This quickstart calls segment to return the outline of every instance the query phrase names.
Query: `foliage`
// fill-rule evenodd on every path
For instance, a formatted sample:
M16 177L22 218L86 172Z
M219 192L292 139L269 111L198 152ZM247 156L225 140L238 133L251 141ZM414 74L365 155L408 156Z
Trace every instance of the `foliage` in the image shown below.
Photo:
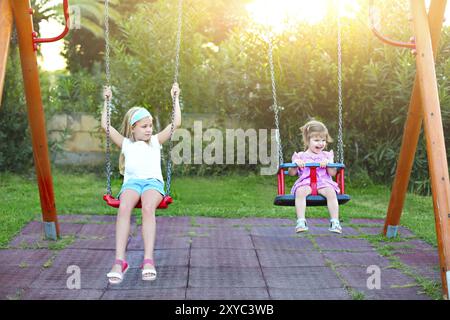
M274 127L271 86L265 35L252 21L244 7L251 0L184 0L180 79L184 112L206 112L219 114L224 125L230 119L246 120L254 129ZM342 17L343 84L345 160L350 175L355 174L355 180L390 183L394 174L415 73L415 59L408 50L386 46L372 35L367 25L368 1L359 0L360 10L355 17ZM173 79L175 55L175 40L178 0L141 1L113 1L112 7L122 14L112 24L112 80L114 88L114 107L112 123L118 127L125 111L132 106L141 105L149 108L155 116L157 130L166 125L170 118L171 101L169 92ZM289 161L291 153L302 148L298 127L311 117L324 121L336 141L338 132L337 109L337 57L336 10L331 8L322 22L315 24L301 23L294 28L273 36L276 83L279 103L283 108L280 121L285 160ZM104 66L98 63L102 57L103 43L85 30L72 34L72 43L67 54L71 75L58 75L49 86L52 110L96 112L101 104L100 90ZM407 15L408 1L377 1L381 16L382 32L395 39L406 41L412 33ZM444 132L450 132L450 27L444 26L436 67L441 103ZM411 189L427 194L430 190L425 143L422 133L418 146L411 179ZM89 2L94 22L101 28L101 1ZM201 169L183 168L184 172L211 172ZM446 145L450 145L450 135L446 134ZM336 143L329 148L336 149Z
M97 65L90 74L85 69L71 74L64 73L56 73L48 77L53 77L48 88L48 105L51 113L62 112L69 113L76 112L97 113L102 103L101 89L102 87L102 76L99 70L99 65Z
M11 47L7 65L2 101L0 108L0 172L10 171L13 172L24 172L31 168L33 158L28 124L27 110L23 92L22 77L18 52L17 48Z

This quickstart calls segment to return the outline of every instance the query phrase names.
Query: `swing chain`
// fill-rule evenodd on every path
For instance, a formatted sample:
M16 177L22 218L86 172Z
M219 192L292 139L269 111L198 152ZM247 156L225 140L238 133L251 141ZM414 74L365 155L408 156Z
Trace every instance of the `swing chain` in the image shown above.
M342 58L341 35L341 26L340 11L340 7L338 3L337 24L337 36L338 58L338 126L339 124L338 133L338 144L337 148L338 158L340 163L344 163L343 139L343 108L342 85Z
M276 141L278 149L279 163L280 164L284 163L282 146L281 141L280 135L279 116L279 112L282 108L278 105L277 98L276 84L275 79L275 75L273 59L273 47L272 40L270 35L268 35L269 56L269 60L271 79L272 92L273 104L271 108L273 109L275 117L276 135Z
M176 103L176 96L174 93L172 100L171 126L169 142L169 156L167 162L167 167L166 190L166 195L170 195L171 184L172 168L172 159L171 154L173 147L173 143L172 138L174 130L174 123ZM174 74L174 83L178 83L180 54L181 42L182 18L182 12L183 0L179 0L178 5L178 19L176 41L175 69Z
M106 97L105 104L106 102L107 110L106 137L106 164L107 186L107 194L110 195L112 194L111 185L111 145L110 134L111 112L111 101L110 97ZM104 22L105 26L105 57L106 79L106 86L110 87L111 74L110 69L110 56L109 33L109 0L105 0L105 18Z

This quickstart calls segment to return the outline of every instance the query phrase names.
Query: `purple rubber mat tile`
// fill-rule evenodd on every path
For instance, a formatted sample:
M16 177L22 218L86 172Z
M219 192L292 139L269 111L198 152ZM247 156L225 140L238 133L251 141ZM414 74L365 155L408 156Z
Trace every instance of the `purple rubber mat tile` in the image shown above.
M221 234L216 234L209 236L192 237L192 248L232 248L249 249L253 249L253 244L250 235L232 236L233 235L228 236L223 233L219 233Z
M373 271L368 271L367 267L355 266L351 266L349 267L337 267L336 269L339 274L345 279L349 286L356 288L367 288L367 282L370 276L374 274ZM414 279L410 277L405 275L397 269L387 268L380 268L381 289L389 289L394 286L402 286L409 285L415 283Z
M115 236L116 228L115 224L85 224L81 229L78 234L80 237L84 236L88 237L90 236L94 236L108 238L114 238Z
M147 288L139 290L107 290L102 297L101 300L185 300L186 288L160 288L152 289Z
M383 220L385 219L367 219L353 218L355 219L351 219L350 222L351 224L374 225L379 225L383 226L385 221Z
M417 249L413 250L415 251L401 252L395 255L400 259L400 261L408 265L417 266L425 266L423 265L432 266L439 266L439 257L437 251L428 251Z
M178 249L189 248L191 244L191 238L187 237L165 235L163 234L157 234L155 242L155 249ZM141 235L135 236L137 237L132 237L129 243L128 242L127 250L143 250L144 248L143 240Z
M222 237L222 238L226 236L230 237L239 236L246 236L250 234L248 230L247 230L243 227L231 227L227 226L219 228L215 227L193 227L188 231L192 234L207 235L213 237Z
M77 223L81 222L83 223L91 221L92 216L90 215L66 215L68 214L63 215L59 214L58 216L58 220L61 224L62 222Z
M399 226L398 231L399 236L403 238L406 237L414 237L415 235L407 228L403 226Z
M154 250L154 257L155 263L157 267L176 266L189 266L189 249L167 249L163 250Z
M207 288L214 287L225 288L227 287L244 288L266 287L260 268L256 268L248 267L244 268L238 267L217 267L213 268L199 267L191 267L189 277L189 287L196 287Z
M290 226L283 227L279 226L268 226L266 227L252 227L250 233L252 235L265 236L286 237L290 237L295 236L295 228L294 228Z
M94 222L111 223L115 223L117 219L117 215L92 215L90 221ZM131 223L135 222L135 218L133 215L131 218Z
M191 226L191 222L193 218L194 217L177 217L161 216L157 216L156 219L156 224L162 226L182 226L180 225L187 226Z
M295 267L273 268L263 267L262 270L268 286L269 290L273 288L308 290L338 288L343 288L344 286L331 269L327 267Z
M330 235L330 231L328 231L328 227L322 226L320 226L308 225L308 231L299 233L296 233L296 236L301 237L302 237L308 234L315 235L315 236L322 235L326 235L326 236ZM295 226L293 226L293 232L295 232Z
M294 219L278 218L242 218L244 225L261 226L287 226L295 224L295 223Z
M384 247L390 247L393 253L397 255L400 254L413 253L419 251L424 251L437 252L437 248L421 240L417 239L411 239L409 240L403 239L403 241L395 242L379 242Z
M252 225L251 221L248 220L248 218L225 218L227 219L222 219L222 220L218 225L217 223L217 227L241 227L243 228L247 226L251 226Z
M297 251L263 250L257 250L257 254L262 267L308 267L325 266L325 260L322 254L317 252L301 252Z
M431 298L424 293L422 287L407 287L405 288L400 288L378 289L380 290L374 289L370 290L366 288L363 289L359 288L358 291L363 292L365 300L431 300Z
M314 235L332 235L336 236L355 235L360 235L360 232L355 229L351 227L348 227L344 225L340 225L342 226L342 234L338 234L332 233L328 230L329 226L320 226L308 225L309 229L307 233Z
M359 229L361 232L361 233L369 235L376 235L383 234L383 227L359 227Z
M56 267L62 267L66 268L71 265L76 265L83 269L84 268L102 268L106 266L110 267L114 261L115 255L114 250L99 250L77 249L65 249L57 252L59 253L54 260L52 265Z
M53 254L53 252L45 249L37 250L31 250L9 249L0 249L0 266L37 266L39 267L49 260L49 259Z
M24 288L12 287L0 287L0 300L20 300L20 298L23 294L25 291L25 289Z
M438 264L434 266L409 266L412 272L413 272L423 277L429 278L430 280L438 282L441 282L440 268Z
M302 288L291 289L269 288L269 292L272 299L277 300L351 300L351 297L346 290L342 288L321 289L305 290L300 289Z
M26 225L22 230L20 234L23 235L29 235L38 234L43 236L44 234L44 225L42 222L36 221L32 221ZM60 223L60 231L62 235L73 234L77 234L81 229L83 225L82 224L70 223Z
M171 249L169 250L154 250L154 262L156 267L177 266L187 266L189 261L189 249ZM130 250L126 252L126 256L125 258L130 268L140 268L143 261L144 255L143 249L138 251ZM114 260L114 255L112 255L111 261L106 265L108 268L113 266Z
M219 218L209 217L195 217L195 225L210 225L219 227L224 225L228 219Z
M103 290L81 289L57 289L33 288L25 291L23 295L21 295L21 300L98 300L103 294Z
M37 268L29 267L24 268L11 266L7 268L1 267L0 279L1 289L10 288L27 288L33 281L35 279L40 275L42 271L42 267L35 267Z
M26 235L37 233L39 234L44 233L44 226L42 222L40 221L30 221L22 230L20 233Z
M256 254L254 250L226 249L195 249L191 249L190 266L193 267L230 267L234 266L245 267L259 267L259 263Z
M73 270L68 268L69 266L58 265L47 268L42 272L36 280L31 283L30 288L39 289L68 289L67 282L74 274ZM81 289L106 289L108 282L106 275L110 270L110 265L100 268L86 268L80 267L79 270Z
M140 268L131 268L126 274L122 283L108 286L108 290L122 290L126 289L139 290L148 290L164 288L186 288L188 280L188 267L174 266L167 266L165 267L156 265L157 277L155 281L143 281L141 270Z
M324 226L324 225L328 226L330 222L329 219L325 218L307 218L307 222L309 226L318 225ZM294 223L295 225L295 222Z
M317 237L314 239L321 250L336 250L357 251L369 251L373 250L368 241L360 239L345 238L340 235L332 235L330 236Z
M269 294L265 288L187 288L186 299L188 300L269 300Z
M157 224L156 227L156 235L158 236L162 234L166 235L175 236L187 236L194 228L190 226L186 225L177 225L165 226L161 226ZM143 229L139 226L136 231L136 234L141 234L141 230Z
M388 266L390 262L386 257L380 256L375 250L370 252L326 252L323 254L326 259L330 260L333 264L338 265L344 265L365 266L376 265L380 267L380 268Z
M90 249L111 250L115 250L115 240L114 238L108 237L109 238L87 239L76 239L73 243L66 247L66 248L71 249Z
M11 241L8 245L9 248L14 249L46 249L50 246L56 242L52 240L47 240L43 239L44 235L42 234L29 234L27 235L19 235L17 236L13 239Z
M308 238L296 237L284 237L262 236L256 236L252 236L255 249L266 249L289 250L310 251L314 250L313 243Z

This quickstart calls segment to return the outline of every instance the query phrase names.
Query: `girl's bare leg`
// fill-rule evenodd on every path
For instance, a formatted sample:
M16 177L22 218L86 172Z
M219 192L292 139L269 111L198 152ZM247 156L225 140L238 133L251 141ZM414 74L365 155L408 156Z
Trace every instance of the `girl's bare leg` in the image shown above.
M131 214L133 209L139 200L139 195L136 191L126 189L120 196L120 204L117 217L116 224L116 259L125 260L126 247L130 231L130 226ZM120 265L116 264L112 268L111 272L121 272L122 270Z
M333 188L329 187L318 189L318 193L324 196L327 200L327 206L330 214L330 218L333 219L339 219L339 206L337 198L336 192Z
M297 219L305 219L306 203L306 198L312 191L310 187L308 186L302 186L297 189L295 195L295 203Z

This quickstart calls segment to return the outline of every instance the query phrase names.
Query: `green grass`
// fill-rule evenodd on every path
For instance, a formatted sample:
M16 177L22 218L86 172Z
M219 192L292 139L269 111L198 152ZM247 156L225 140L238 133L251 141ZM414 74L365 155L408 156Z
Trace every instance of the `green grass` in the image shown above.
M157 214L168 216L203 216L233 218L248 217L279 217L295 219L295 211L293 207L277 207L272 204L276 191L276 177L252 175L245 177L240 176L212 177L174 177L172 191L175 202L166 210L159 210ZM26 177L2 172L0 176L0 192L2 199L0 210L0 246L5 246L11 239L29 220L41 218L41 212L37 185L35 177ZM102 199L105 188L105 179L93 174L68 173L55 169L53 175L57 210L58 214L87 214L116 215L116 209L108 207ZM347 191L352 197L351 201L341 208L340 216L344 223L349 222L351 218L384 218L389 199L390 188L383 186L373 186L362 188L348 186ZM408 194L402 218L401 224L411 229L415 234L429 243L436 245L434 217L431 197ZM307 217L329 217L326 207L316 208L307 208ZM112 184L114 194L120 190L121 181L115 179ZM289 180L288 186L294 181Z

